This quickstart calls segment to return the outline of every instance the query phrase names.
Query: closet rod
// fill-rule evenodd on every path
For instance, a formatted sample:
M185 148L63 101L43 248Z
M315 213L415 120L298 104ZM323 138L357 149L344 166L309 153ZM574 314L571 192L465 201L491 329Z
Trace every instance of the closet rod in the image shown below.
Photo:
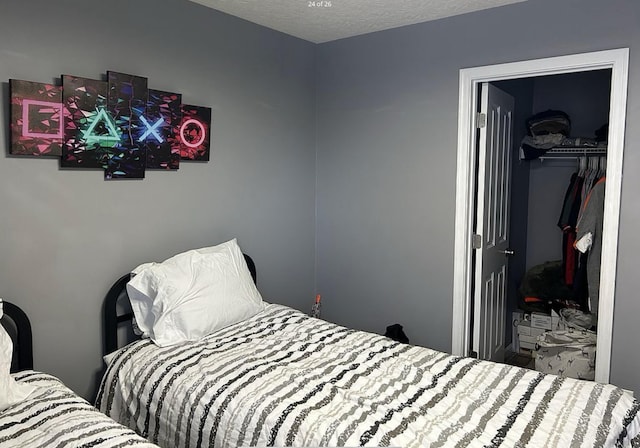
M576 159L582 157L606 157L606 148L553 148L545 153L545 154L539 157L540 160L559 159Z
M581 155L576 155L572 156L541 156L537 158L540 160L576 160L580 158L585 156ZM587 157L599 157L595 155L591 155L593 156L586 156Z

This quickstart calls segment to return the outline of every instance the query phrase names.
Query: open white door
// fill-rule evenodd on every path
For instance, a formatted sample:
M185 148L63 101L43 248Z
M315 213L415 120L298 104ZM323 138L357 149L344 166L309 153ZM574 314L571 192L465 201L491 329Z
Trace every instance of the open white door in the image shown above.
M513 145L512 138L514 98L489 83L483 83L481 90L481 109L478 121L479 132L478 149L478 175L476 227L474 239L475 258L474 314L472 347L479 359L504 362L507 277L508 259L513 253L509 248L509 234L511 163Z

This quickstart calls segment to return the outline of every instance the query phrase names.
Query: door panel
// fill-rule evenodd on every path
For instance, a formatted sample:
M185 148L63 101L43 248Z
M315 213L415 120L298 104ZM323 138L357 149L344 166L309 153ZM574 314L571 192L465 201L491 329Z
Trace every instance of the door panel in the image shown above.
M481 235L482 246L476 250L476 264L475 273L473 350L477 353L479 358L500 362L504 360L504 349L506 306L506 283L508 264L510 195L513 115L514 103L513 97L487 83L483 83L481 94L481 111L486 117L486 125L480 128L478 152L478 177L476 234Z

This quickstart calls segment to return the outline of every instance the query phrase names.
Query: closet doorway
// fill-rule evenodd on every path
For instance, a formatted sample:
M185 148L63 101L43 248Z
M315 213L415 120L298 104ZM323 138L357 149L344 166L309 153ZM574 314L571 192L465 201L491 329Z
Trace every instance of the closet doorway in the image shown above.
M474 272L473 257L476 202L475 191L478 180L476 173L478 134L476 128L476 106L478 102L480 84L519 79L597 70L609 70L611 75L611 87L609 109L609 125L606 174L607 184L604 202L605 213L603 233L600 281L600 298L598 318L597 351L595 381L607 383L609 379L613 318L620 195L626 102L628 54L628 49L612 50L465 69L460 71L459 127L456 204L452 352L457 355L470 356L472 339L471 326L473 314Z

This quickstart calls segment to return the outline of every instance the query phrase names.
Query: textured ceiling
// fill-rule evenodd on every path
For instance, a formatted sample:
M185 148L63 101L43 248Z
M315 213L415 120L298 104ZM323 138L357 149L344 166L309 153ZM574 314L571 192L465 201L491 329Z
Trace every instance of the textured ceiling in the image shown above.
M484 9L520 2L527 0L189 0L209 7L314 43L320 43L353 36L442 18Z

